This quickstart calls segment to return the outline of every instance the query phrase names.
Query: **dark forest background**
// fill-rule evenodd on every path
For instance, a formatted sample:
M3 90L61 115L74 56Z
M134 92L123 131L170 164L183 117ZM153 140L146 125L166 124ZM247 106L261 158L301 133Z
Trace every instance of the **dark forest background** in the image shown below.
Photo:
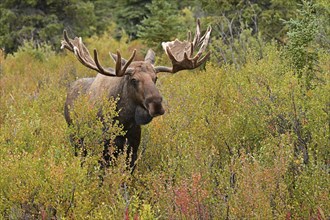
M266 41L275 40L283 44L287 43L290 24L290 19L303 18L304 14L299 14L299 10L304 3L300 0L262 0L258 1L228 0L185 0L181 1L143 0L94 0L90 1L82 0L2 0L0 4L0 45L6 53L13 53L26 41L32 41L35 45L50 44L54 50L59 50L60 40L64 29L77 36L88 37L95 35L100 35L110 30L114 31L114 38L120 39L123 33L127 34L130 40L141 39L153 46L157 46L160 42L176 37L194 26L194 20L198 17L212 25L214 29L213 36L218 39L222 39L227 45L246 31L251 35ZM321 35L319 40L329 44L329 3L323 0L316 1L310 15L317 15Z

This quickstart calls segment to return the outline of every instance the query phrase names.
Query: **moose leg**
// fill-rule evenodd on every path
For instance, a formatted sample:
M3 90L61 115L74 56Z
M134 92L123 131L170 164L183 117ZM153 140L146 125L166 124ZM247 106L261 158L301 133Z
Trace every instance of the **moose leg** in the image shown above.
M105 168L110 166L111 162L111 158L117 158L119 154L121 154L123 151L125 145L126 139L126 138L122 136L119 136L115 138L114 142L114 146L110 143L110 140L104 140L104 147L103 154L103 158L104 159L100 160L101 168ZM115 149L114 150L110 150L111 146L115 147Z
M86 157L87 155L87 151L84 146L84 138L80 138L75 135L77 134L70 134L69 137L71 145L74 147L74 155L77 156L82 155L80 156Z
M141 136L141 127L137 125L127 130L126 136L119 136L115 138L115 144L116 148L112 155L110 151L109 150L110 145L109 141L105 141L104 144L103 159L103 163L101 163L101 168L107 167L110 165L112 156L116 158L124 151L125 145L127 145L127 160L129 163L129 167L130 165L131 172L133 172L137 158L138 148L140 144Z
M141 138L141 127L138 125L137 125L132 128L128 130L126 135L128 143L127 156L131 155L130 165L131 171L132 172L134 171L135 167L135 163L137 159L138 148L140 144Z

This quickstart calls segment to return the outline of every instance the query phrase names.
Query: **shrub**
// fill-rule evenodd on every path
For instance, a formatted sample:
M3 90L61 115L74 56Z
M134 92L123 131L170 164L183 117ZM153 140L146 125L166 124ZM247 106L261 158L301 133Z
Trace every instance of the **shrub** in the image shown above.
M167 113L163 116L156 118L147 126L143 126L143 135L135 172L131 175L126 167L126 155L120 155L115 164L101 171L98 161L104 135L116 135L121 130L115 123L111 134L105 134L96 115L98 108L90 108L84 96L76 104L76 127L68 129L63 116L63 105L65 101L66 86L77 78L92 76L96 74L86 69L72 56L49 54L40 60L32 56L29 51L22 49L14 56L1 57L0 92L0 121L1 125L0 140L0 208L1 218L10 219L30 218L97 219L210 219L224 218L233 219L291 219L326 219L329 215L329 128L329 69L327 62L330 54L318 52L322 82L312 90L301 87L300 79L292 76L295 70L277 44L266 44L263 50L263 59L247 54L246 64L237 69L234 65L227 64L221 67L211 63L206 66L206 71L184 71L174 75L160 74L157 83L162 92ZM109 48L118 48L125 53L133 47L143 48L137 41L130 44L114 42L105 35L100 38L87 39L89 45L98 49L101 57L105 58ZM81 167L81 157L75 157L68 135L73 131L79 137L87 137L90 153ZM113 102L109 102L106 108L109 113L109 123L115 115ZM307 69L302 69L302 75L306 74ZM100 185L100 173L104 179Z
M300 10L298 10L298 18L289 20L285 23L288 25L288 44L287 49L288 53L288 57L291 61L297 72L295 74L300 78L304 77L304 81L305 86L309 89L314 87L315 81L316 75L318 60L317 45L316 47L315 40L317 35L319 31L318 22L315 12L315 5L308 1L303 1L303 3ZM303 69L307 69L304 72ZM303 72L305 74L303 77Z

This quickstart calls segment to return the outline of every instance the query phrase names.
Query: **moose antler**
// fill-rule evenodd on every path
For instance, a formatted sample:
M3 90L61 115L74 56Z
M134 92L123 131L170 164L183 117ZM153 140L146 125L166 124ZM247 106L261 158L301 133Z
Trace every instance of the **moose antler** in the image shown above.
M64 38L65 39L61 41L61 49L65 48L69 50L75 54L77 58L83 65L100 73L107 76L116 76L120 77L124 75L128 69L129 64L130 65L134 58L136 53L136 50L134 50L129 60L126 62L121 59L121 55L119 51L117 51L117 55L115 60L116 64L116 66L115 70L112 68L104 68L100 63L98 59L98 54L95 48L94 51L94 58L92 58L88 50L82 41L81 37L77 38L76 36L73 40L68 37L65 29L63 33ZM110 54L113 58L115 56L111 54Z
M210 35L212 30L211 26L208 27L206 32L201 38L200 25L200 21L198 18L195 36L191 43L191 32L188 32L188 37L187 41L180 42L177 38L175 41L167 42L162 42L162 46L172 63L172 67L157 66L155 68L157 72L166 72L175 73L182 70L190 69L194 69L198 67L202 64L208 59L210 55L210 50L206 55L201 57L207 46L209 41ZM194 50L200 46L200 47L196 55L194 57Z

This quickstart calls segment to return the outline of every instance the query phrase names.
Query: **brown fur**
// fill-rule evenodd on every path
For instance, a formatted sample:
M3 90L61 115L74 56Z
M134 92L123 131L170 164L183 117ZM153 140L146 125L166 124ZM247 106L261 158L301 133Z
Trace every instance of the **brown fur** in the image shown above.
M81 38L70 39L64 30L64 40L61 41L61 48L65 48L74 53L80 62L87 67L101 73L94 78L86 78L78 80L74 82L68 92L65 108L65 117L68 123L71 124L70 111L79 94L88 94L91 102L97 101L106 94L109 97L121 97L117 104L117 109L120 110L118 120L123 125L126 132L125 136L116 137L115 143L119 150L123 148L127 139L128 147L128 153L132 153L131 166L134 169L134 164L137 157L137 152L141 136L141 125L149 123L155 117L164 114L164 109L162 105L162 98L158 90L155 85L156 81L156 73L161 72L166 72L175 73L182 70L194 69L205 63L210 56L210 51L206 55L202 56L208 44L212 28L209 26L203 36L201 36L200 27L200 20L197 18L196 34L192 41L190 33L188 41L181 41L177 40L169 42L163 42L162 45L172 64L172 67L160 66L154 67L155 55L153 51L149 50L144 61L132 62L136 53L135 49L128 61L122 59L120 53L114 54L109 53L116 63L116 68L103 68L98 60L98 55L96 50L94 50L94 58L91 57ZM108 146L105 146L104 157L107 161L110 157L107 153ZM196 53L194 56L194 49Z
M120 136L115 139L115 143L119 150L123 150L126 140L128 145L128 153L131 153L132 156L130 165L132 169L137 158L137 153L141 137L141 125L149 123L152 119L154 117L164 114L164 110L162 104L162 98L155 84L156 80L156 73L150 60L150 53L146 57L146 61L132 62L130 68L134 69L130 75L126 75L122 77L110 77L99 74L94 78L84 78L73 82L68 91L65 107L65 118L69 126L72 122L69 109L73 108L74 101L78 98L80 94L88 94L91 102L95 101L101 98L105 95L108 97L119 97L120 98L117 104L117 109L120 110L118 120L123 126L126 132L126 136ZM105 146L104 160L109 161L110 157L107 153L109 146Z

